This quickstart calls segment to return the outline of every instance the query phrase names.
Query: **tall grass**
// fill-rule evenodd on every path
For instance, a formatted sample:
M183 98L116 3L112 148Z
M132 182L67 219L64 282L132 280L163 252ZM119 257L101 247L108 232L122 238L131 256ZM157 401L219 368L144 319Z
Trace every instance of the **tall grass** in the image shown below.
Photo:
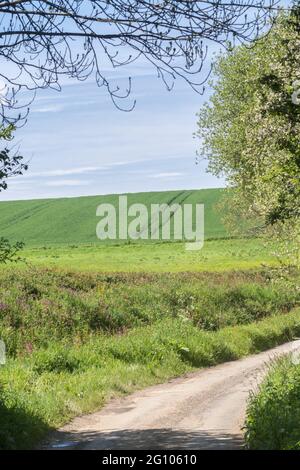
M73 417L100 407L112 397L119 396L145 386L161 382L171 377L178 376L199 367L210 366L229 360L233 360L274 346L289 340L300 333L300 310L283 315L277 315L249 325L227 327L215 332L204 332L183 319L165 319L148 326L135 328L123 336L95 336L83 343L67 347L62 342L52 343L48 347L8 361L7 365L0 369L0 448L5 449L28 448L37 443L48 431L61 425Z
M273 450L300 450L300 373L299 356L295 364L292 357L287 357L280 360L273 364L266 378L260 387L256 395L252 395L248 406L245 427L246 433L245 435L247 444L250 449Z
M259 320L267 316L289 312L300 300L300 292L296 287L296 279L288 285L284 282L272 283L267 275L253 272L220 274L164 274L158 275L136 274L94 275L67 273L45 269L30 269L26 271L13 270L0 273L0 337L5 341L9 355L23 354L41 347L45 348L54 341L61 341L75 344L82 343L92 335L102 333L110 334L123 333L135 327L149 325L159 320L169 318L189 321L202 330L213 331L229 326L248 323Z

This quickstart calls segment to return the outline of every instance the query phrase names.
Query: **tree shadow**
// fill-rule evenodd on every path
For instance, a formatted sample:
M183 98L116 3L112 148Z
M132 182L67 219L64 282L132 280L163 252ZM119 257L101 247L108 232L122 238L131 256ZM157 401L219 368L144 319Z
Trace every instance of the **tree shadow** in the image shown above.
M207 431L193 431L177 430L166 428L158 429L127 429L119 431L101 432L55 432L51 441L45 444L42 448L51 449L77 449L90 450L95 449L100 450L126 450L141 449L145 450L170 449L190 449L194 450L203 449L219 449L220 450L243 449L244 443L241 435L230 434L225 432Z
M10 408L5 406L0 400L0 450L30 449L35 443L52 430L43 419L28 411L16 406Z

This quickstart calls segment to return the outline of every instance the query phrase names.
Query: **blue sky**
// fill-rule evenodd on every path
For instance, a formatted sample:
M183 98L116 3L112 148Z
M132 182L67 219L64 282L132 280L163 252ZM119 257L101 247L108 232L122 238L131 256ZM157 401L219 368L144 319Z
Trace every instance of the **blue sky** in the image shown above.
M115 108L105 90L97 88L93 81L78 83L65 81L61 92L50 90L41 90L32 105L28 121L25 127L17 131L14 143L20 147L21 154L29 161L29 169L26 174L9 180L9 189L1 194L1 200L90 195L126 192L218 187L224 185L224 181L216 178L206 172L205 163L195 165L196 153L199 142L193 138L193 133L196 129L196 114L209 95L209 89L202 95L196 94L184 81L177 81L173 90L168 92L151 67L145 64L137 65L130 71L111 72L112 78L125 87L127 83L127 72L133 76L133 87L131 99L136 99L136 108L130 112L123 112Z
M17 131L14 143L20 147L20 152L29 162L29 169L26 175L10 179L8 190L0 193L0 200L23 199L105 194L128 192L219 187L224 186L226 182L207 173L205 161L196 166L196 151L200 143L193 138L197 120L196 114L209 96L210 90L208 85L203 95L196 94L185 82L176 80L174 89L169 93L160 79L157 78L155 71L150 65L145 63L135 63L128 69L111 70L107 73L119 86L126 88L128 75L132 76L132 99L137 101L135 109L130 113L120 111L114 106L105 90L98 88L92 80L80 83L65 79L61 92L50 90L41 90L32 105L28 121L25 127ZM209 51L210 55L219 50L210 46ZM291 2L282 0L281 4L287 6ZM205 66L211 65L209 57ZM207 70L199 78L203 78Z

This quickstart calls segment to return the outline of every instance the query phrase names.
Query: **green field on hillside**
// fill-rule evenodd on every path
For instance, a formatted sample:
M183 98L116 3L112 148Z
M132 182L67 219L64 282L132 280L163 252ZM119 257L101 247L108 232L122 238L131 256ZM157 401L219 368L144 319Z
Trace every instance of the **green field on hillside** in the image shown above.
M72 417L98 409L111 399L137 389L169 379L200 367L211 366L263 350L284 342L300 334L298 274L290 275L288 285L285 279L274 280L268 271L252 271L217 273L103 274L79 273L35 267L19 271L14 266L0 272L0 337L5 341L7 352L7 364L0 368L0 450L32 447L51 430L69 421Z
M101 245L111 243L116 243L116 241L99 241L96 236L96 226L100 218L96 216L96 209L100 203L111 203L118 209L118 195L107 195L103 196L94 196L70 198L18 201L0 202L0 235L12 241L24 241L27 247L60 244L78 244L95 243ZM224 189L206 189L202 190L174 191L128 194L128 204L139 203L145 204L149 208L150 204L201 203L205 204L205 239L222 238L229 235L221 221L221 216L215 208L223 193ZM126 243L120 239L119 243Z
M216 206L224 193L224 189L204 189L206 190L174 191L128 194L128 206L134 203L144 203L149 209L151 204L190 204L203 203L205 208L205 241L204 248L198 251L186 251L184 242L155 240L111 240L99 241L96 236L96 226L100 218L96 216L96 209L100 203L111 203L118 209L118 195L97 196L57 199L0 202L0 234L12 241L25 241L25 248L21 255L30 264L81 271L100 272L142 272L223 271L233 269L248 269L257 268L264 264L272 265L277 262L273 254L274 248L271 244L266 245L264 240L256 238L233 239L222 224L222 215ZM173 226L171 216L171 239Z

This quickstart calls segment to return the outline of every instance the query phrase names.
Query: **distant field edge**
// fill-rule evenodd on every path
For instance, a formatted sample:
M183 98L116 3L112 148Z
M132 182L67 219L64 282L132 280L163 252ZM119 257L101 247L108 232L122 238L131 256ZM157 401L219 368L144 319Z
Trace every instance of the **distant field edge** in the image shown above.
M151 244L97 245L89 244L56 245L31 248L27 246L21 254L28 264L43 266L50 268L60 268L74 271L93 272L187 272L224 271L250 269L257 269L262 267L278 265L279 259L275 256L274 243L270 240L255 238L227 238L229 239L206 240L201 250L188 252L185 248L184 243L172 242L163 242Z

